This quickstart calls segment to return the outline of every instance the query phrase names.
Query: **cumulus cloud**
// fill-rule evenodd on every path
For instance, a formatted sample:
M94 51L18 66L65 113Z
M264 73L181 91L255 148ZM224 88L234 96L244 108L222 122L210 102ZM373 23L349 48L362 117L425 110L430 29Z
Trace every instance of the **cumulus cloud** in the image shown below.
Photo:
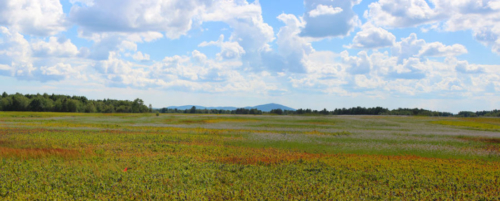
M455 56L468 53L467 49L462 45L460 44L456 44L449 46L447 46L439 42L432 42L434 43L429 43L424 45L420 51L418 55L418 56L423 57L423 56L436 57L448 57Z
M413 57L419 58L428 57L447 57L460 55L468 52L466 48L462 45L458 44L447 46L439 42L428 43L422 39L418 39L416 34L412 33L409 37L403 39L399 42L396 43L392 49L392 54L398 57L398 64L404 63L404 60Z
M339 7L336 7L319 4L316 8L316 9L309 11L309 16L313 18L316 17L323 15L334 15L339 13L343 11L343 9Z
M76 56L79 52L76 46L69 39L63 38L50 37L48 41L41 41L35 42L31 44L33 51L33 56L38 57L71 57Z
M1 38L0 43L0 62L3 66L4 71L3 75L18 76L25 76L27 77L31 75L31 72L35 70L32 64L31 54L32 54L30 45L28 41L24 37L24 36L17 32L9 29L5 27L0 27L0 34Z
M334 1L328 0L306 0L304 1L306 12L304 16L304 20L306 23L305 27L302 29L301 36L314 37L314 38L337 37L347 36L360 23L357 14L352 9L352 7L360 2L356 0Z
M94 67L99 73L104 74L128 74L133 71L132 70L132 65L134 65L130 62L125 61L119 58L116 52L111 52L108 59L107 60L99 61Z
M365 12L364 16L367 18L373 23L380 26L384 26L396 28L401 27L410 27L418 25L437 21L443 18L442 14L429 6L425 0L405 0L401 1L391 0L380 0L369 5L369 10Z
M61 5L60 1L56 0L4 0L0 2L0 26L6 26L20 33L41 36L47 36L55 34L66 29L67 25L66 18Z
M221 35L217 41L206 42L202 42L199 46L200 47L204 47L213 45L221 48L221 52L217 54L217 58L220 60L225 60L240 59L242 55L246 54L245 53L245 50L240 46L238 42L224 42L224 35Z
M369 88L373 89L381 87L385 85L387 83L383 79L379 77L375 77L369 78L365 75L356 75L354 79L357 86L363 88Z
M80 26L86 32L142 32L146 31L165 32L167 37L174 39L186 34L190 30L200 14L205 8L210 6L212 1L202 0L148 0L144 1L124 0L117 1L113 0L97 1L80 6L75 4L71 9L69 16L70 20Z
M466 61L457 61L456 67L455 68L457 72L467 74L476 74L485 73L484 69L476 65L471 65Z
M159 39L163 37L162 33L156 32L150 32L128 33L90 33L80 32L79 36L86 39L94 41L94 44L90 48L88 52L89 58L97 60L105 60L109 58L110 52L117 51L123 52L130 51L137 51L137 43L151 42Z
M299 36L302 27L306 24L295 16L290 14L282 14L276 17L286 25L281 28L277 35L277 41L279 56L281 56L283 61L282 66L275 66L275 71L286 71L302 73L307 69L305 68L303 58L314 51L313 47L308 40L304 38Z
M226 23L233 28L229 41L236 42L244 49L245 53L242 57L242 60L245 68L256 70L264 70L268 67L263 62L262 54L265 54L271 50L269 43L275 40L273 28L263 21L262 10L258 1L249 4L246 0L235 0L233 1L216 1L213 7L206 12L203 16L204 21L221 21Z
M387 52L374 51L370 54L364 50L353 56L346 51L339 54L327 51L318 51L307 55L305 64L308 68L308 74L294 74L288 75L291 86L296 89L347 96L357 96L369 94L378 97L390 95L418 97L430 96L435 97L467 97L473 95L481 95L486 91L495 91L496 82L500 79L500 75L497 70L498 65L484 65L470 64L465 61L459 61L453 57L448 57L442 62L422 59L413 55L398 64L398 56L392 56ZM419 51L414 51L418 56Z
M37 75L38 79L41 79L41 81L58 80L62 80L68 78L81 78L82 76L80 70L71 66L70 64L60 63L55 64L57 65L51 66L42 66L39 71L36 72L40 74L41 75Z
M357 32L353 40L353 44L346 47L350 48L369 49L374 49L393 46L395 44L396 38L393 34L386 30L382 28L374 26L368 23L362 26L361 31Z
M349 56L349 54L346 50L341 53L341 58L343 63L347 65L347 67L348 71L352 74L364 74L369 73L372 67L372 64L370 59L366 51L360 51L357 56Z
M389 75L390 78L397 79L422 79L426 77L426 70L427 66L418 59L416 58L410 58L406 60L405 60L403 64L397 65L394 66Z
M5 27L0 27L0 75L9 76L22 80L32 80L44 82L55 80L62 80L70 77L77 78L85 78L80 73L80 69L72 68L72 63L78 62L76 58L78 51L71 41L61 38L50 37L48 41L36 41L31 44L20 33Z
M369 10L365 12L364 16L372 23L381 26L392 28L397 28L412 27L427 24L432 24L431 28L449 31L472 30L474 37L480 42L487 46L491 47L493 52L500 53L500 9L498 1L494 0L490 1L466 0L457 1L453 0L437 0L431 1L433 8L424 0L401 1L387 0L380 0L369 5Z
M150 55L145 53L144 54L140 51L136 52L135 54L131 55L134 60L139 61L149 61L150 59Z

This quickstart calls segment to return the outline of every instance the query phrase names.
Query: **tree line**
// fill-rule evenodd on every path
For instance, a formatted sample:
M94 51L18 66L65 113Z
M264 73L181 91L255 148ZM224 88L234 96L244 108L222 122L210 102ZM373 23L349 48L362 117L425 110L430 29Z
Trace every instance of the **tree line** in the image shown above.
M448 112L433 111L424 109L414 108L401 108L390 110L387 108L377 107L367 108L357 106L359 107L345 108L338 108L331 111L326 109L320 110L300 109L293 111L289 110L275 109L270 111L271 114L282 115L393 115L416 116L426 116L449 117L453 116L458 117L476 117L485 116L496 117L500 117L500 110L484 111L473 112L467 111L462 111L455 115L455 114Z
M0 111L26 111L49 112L69 112L102 113L142 113L151 112L152 108L145 105L143 100L138 98L133 101L125 100L114 100L110 99L98 100L90 100L83 96L73 96L49 94L45 93L43 95L39 94L25 94L25 95L18 93L9 95L5 91L0 98Z
M157 110L158 112L163 113L180 113L189 114L187 113L194 114L245 114L262 115L264 112L260 110L253 108L255 109L238 108L235 110L231 110L211 109L198 109L194 106L192 106L191 109L180 110L176 108L172 109L173 108L164 108Z
M83 96L75 96L48 94L10 94L3 92L0 98L0 111L27 111L50 112L69 112L102 113L142 113L153 112L152 105L146 106L143 100L138 98L133 101L108 99L98 100L90 100ZM339 108L330 111L326 109L320 110L303 109L291 110L274 109L269 112L264 112L260 110L256 109L239 108L235 110L203 109L197 109L194 105L192 108L183 110L167 108L157 109L156 112L161 113L209 114L241 114L260 115L264 114L287 115L395 115L418 116L435 116L446 117L450 116L465 117L479 117L483 116L494 117L500 117L500 110L484 111L479 111L475 112L469 111L462 111L457 114L416 108L401 108L390 110L388 108L378 107L367 108L363 107Z
M457 116L464 117L477 117L481 116L492 117L500 117L500 110L493 110L491 111L479 111L475 112L469 111L463 111L459 112Z

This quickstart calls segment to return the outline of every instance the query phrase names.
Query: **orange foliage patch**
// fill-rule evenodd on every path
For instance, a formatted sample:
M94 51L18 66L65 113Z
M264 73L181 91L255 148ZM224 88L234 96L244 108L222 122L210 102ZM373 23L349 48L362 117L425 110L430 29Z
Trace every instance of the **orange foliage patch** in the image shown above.
M500 140L499 138L495 138L477 137L469 137L465 138L459 138L462 139L473 141L488 143L489 144L485 146L484 149L488 150L487 151L500 153Z
M57 149L47 148L26 148L20 149L12 148L0 147L0 157L11 157L27 159L30 158L42 158L54 156L59 157L68 158L72 158L76 157L80 154L79 152L74 150L63 149L55 148Z
M181 121L180 122L180 123L189 124L202 124L207 123L203 120L183 120Z
M500 144L500 139L498 138L494 138L478 137L469 137L465 138L460 138L462 139L474 141L480 142L484 142L492 144Z
M51 133L58 132L66 132L62 130L46 129L39 128L35 129L30 129L12 128L1 128L0 131L0 135L15 134L33 134L43 132L53 132Z

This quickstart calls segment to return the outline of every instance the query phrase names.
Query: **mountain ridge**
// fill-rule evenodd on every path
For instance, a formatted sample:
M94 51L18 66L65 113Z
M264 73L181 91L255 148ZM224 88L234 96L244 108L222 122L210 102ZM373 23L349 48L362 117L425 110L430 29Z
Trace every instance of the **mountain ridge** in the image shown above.
M239 108L252 109L256 109L260 110L264 112L268 112L274 109L290 110L295 111L296 109L286 106L280 104L272 103L268 103L270 104L265 104L253 106L241 107L224 106L210 107L195 105L172 106L166 107L168 109L176 109L181 110L190 109L194 106L198 109L206 109L211 110L209 109L226 110L235 110Z

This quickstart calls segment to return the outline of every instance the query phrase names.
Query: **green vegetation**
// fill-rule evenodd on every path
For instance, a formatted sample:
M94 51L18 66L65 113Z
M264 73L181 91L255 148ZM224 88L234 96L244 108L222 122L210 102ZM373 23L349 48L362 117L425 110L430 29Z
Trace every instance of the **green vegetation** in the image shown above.
M379 107L369 108L359 107L345 108L338 108L332 111L328 111L326 108L320 111L316 110L306 109L299 109L295 111L290 111L278 109L273 110L269 113L281 115L289 115L293 114L298 115L359 115L395 115L418 116L453 116L453 114L448 112L441 112L415 108L411 109L412 108L400 108L392 110L385 108Z
M462 120L444 120L431 122L437 124L459 127L460 127L478 130L491 131L500 131L500 122L495 124L490 122L473 121L465 119L460 119Z
M18 93L10 95L4 92L0 98L0 111L25 111L48 112L63 112L108 113L142 113L151 112L151 108L148 108L141 99L135 99L134 101L122 100L112 100L108 99L102 100L89 100L83 96L49 95L45 93L42 95L38 94L34 95L28 94L25 95Z
M18 93L10 95L4 92L0 98L0 111L25 111L48 112L112 113L148 113L156 112L160 113L179 114L239 114L260 115L264 114L287 115L303 115L307 116L330 115L389 115L422 116L447 117L455 116L460 117L479 117L483 116L494 117L500 117L500 111L498 110L473 112L463 111L455 115L448 112L442 112L416 108L400 108L392 110L380 107L367 108L363 107L339 108L329 111L326 108L322 110L300 109L295 111L278 109L273 109L269 112L265 112L255 109L238 108L234 110L210 109L198 109L194 106L189 109L182 110L167 108L157 109L153 109L152 105L146 106L141 98L133 101L123 100L112 100L108 99L102 100L89 100L83 96L75 96L39 94L34 95L28 94L25 95Z
M131 200L334 200L448 200L500 200L498 184L500 177L500 139L495 126L500 126L500 120L493 118L446 118L375 116L313 116L162 114L156 113L120 114L22 112L0 112L0 200Z

